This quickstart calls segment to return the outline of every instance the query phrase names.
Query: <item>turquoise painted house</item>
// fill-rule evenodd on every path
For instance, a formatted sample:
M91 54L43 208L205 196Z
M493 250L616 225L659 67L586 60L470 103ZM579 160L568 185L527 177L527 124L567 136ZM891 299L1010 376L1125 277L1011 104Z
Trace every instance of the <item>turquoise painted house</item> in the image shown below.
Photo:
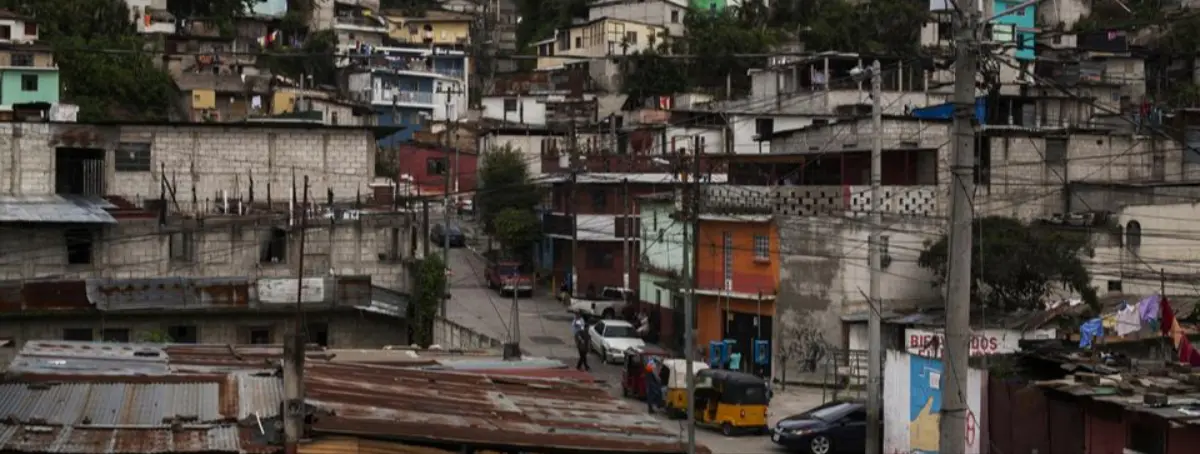
M707 11L715 13L723 12L728 6L735 6L740 2L733 2L726 0L689 0L689 5L691 9L699 11Z
M675 212L674 193L660 193L639 197L638 203L640 220L640 255L639 294L642 307L649 311L651 318L651 332L657 336L656 343L669 348L679 349L683 343L684 310L682 294L672 290L671 283L683 275L683 258L685 231L690 227L685 223L679 222L671 217Z
M60 96L59 71L54 60L53 52L49 46L38 44L39 36L39 26L30 18L11 14L0 19L0 110L10 110L14 104L31 103L58 103Z
M1017 46L1015 57L1019 60L1034 60L1036 56L1035 47L1036 33L1032 30L1036 30L1036 6L1027 6L992 20L992 28L993 40L1000 42L1015 42ZM994 0L994 14L998 14L1009 10L1021 4L1021 1L1008 1Z

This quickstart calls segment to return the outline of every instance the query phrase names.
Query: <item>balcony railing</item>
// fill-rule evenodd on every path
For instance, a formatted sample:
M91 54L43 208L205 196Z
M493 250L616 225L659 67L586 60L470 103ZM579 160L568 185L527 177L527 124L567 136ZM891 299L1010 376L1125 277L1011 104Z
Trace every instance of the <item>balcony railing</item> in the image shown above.
M401 103L420 104L433 104L434 95L433 92L417 91L406 91L378 90L371 101L376 104L397 104Z
M705 185L703 189L705 207L711 211L732 214L772 214L790 216L813 216L829 214L845 215L868 214L871 208L871 192L869 186L764 186L742 185ZM934 185L890 186L881 187L883 198L881 205L883 213L917 216L935 216L940 214L939 189Z
M357 16L334 16L335 24L340 25L346 25L371 28L381 28L386 29L386 26L378 20L380 19Z

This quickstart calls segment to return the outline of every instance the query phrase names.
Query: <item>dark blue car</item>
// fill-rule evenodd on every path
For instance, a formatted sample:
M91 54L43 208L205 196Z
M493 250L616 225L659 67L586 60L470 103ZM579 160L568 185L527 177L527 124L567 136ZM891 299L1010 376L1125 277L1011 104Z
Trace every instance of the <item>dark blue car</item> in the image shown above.
M863 403L855 401L833 401L803 413L780 420L772 430L771 435L773 442L795 452L818 454L849 453L865 453L866 435L866 408Z

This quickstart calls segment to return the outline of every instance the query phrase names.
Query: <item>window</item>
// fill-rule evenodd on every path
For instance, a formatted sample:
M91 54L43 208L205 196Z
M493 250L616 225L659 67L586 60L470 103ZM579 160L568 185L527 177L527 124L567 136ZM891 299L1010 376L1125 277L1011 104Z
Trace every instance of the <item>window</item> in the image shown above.
M732 290L733 270L733 242L732 233L728 232L724 232L722 241L723 247L724 275L724 286L725 290Z
M582 42L582 37L575 37L575 48L581 48L583 47Z
M173 343L179 343L194 344L199 342L198 329L195 325L177 325L175 326L168 326L167 330L167 334Z
M679 10L672 10L670 15L670 19L671 23L679 23L680 21L680 17Z
M770 257L770 251L769 253L770 246L769 237L765 235L754 235L754 259L757 261L769 261Z
M114 160L115 170L119 172L147 172L151 171L151 144L147 143L140 143L120 142L114 156Z
M12 38L12 31L11 26L5 25L0 27L0 39L11 40Z
M195 246L193 233L189 231L183 231L179 232L173 232L169 237L169 260L179 262L192 262L195 258Z
M755 120L756 128L756 135L758 136L757 140L763 140L772 134L774 130L774 118L758 118Z
M64 232L67 254L67 264L72 265L84 265L91 264L93 259L93 237L91 231L82 229L69 229Z
M1107 292L1115 292L1119 293L1122 292L1122 280L1107 280Z
M63 330L62 338L66 341L80 341L89 342L93 341L93 330L90 328L68 328Z
M1068 139L1066 138L1045 138L1045 149L1044 158L1047 163L1061 164L1065 163L1067 157Z
M260 262L265 263L286 263L287 259L288 233L284 230L279 228L272 229L268 240L263 248L263 252L260 258Z
M504 112L514 112L518 110L518 103L516 99L504 99L504 104L503 106Z
M587 264L589 268L598 269L608 269L614 267L614 258L613 253L600 248L594 247L587 250Z
M658 213L659 212L655 211L652 216L652 230L656 231L659 229L658 224Z
M1014 41L1015 35L1015 25L999 24L994 24L992 27L992 39L995 41L1005 43Z
M271 327L252 327L247 329L247 343L253 345L258 345L271 344L273 339Z
M625 38L628 44L632 45L636 45L638 40L637 39L637 33L634 31L627 31L626 34Z
M306 342L312 344L316 344L323 347L329 347L329 328L327 323L309 323L306 328Z
M591 196L593 208L595 210L598 212L603 212L603 211L607 205L606 194L603 189L595 189L591 191Z
M26 74L21 76L21 87L22 91L38 91L38 75Z
M655 289L655 304L656 306L660 306L662 305L661 294L661 290L659 289Z
M433 158L427 158L427 176L442 175L446 175L447 166L445 157L435 157Z
M1134 253L1137 253L1141 243L1141 232L1140 223L1137 221L1129 221L1126 227L1126 245L1129 250Z
M27 53L15 53L11 54L10 61L11 66L18 67L29 67L34 66L34 55Z
M339 123L339 119L338 112L332 112L331 115L331 124L334 125L338 125Z
M130 330L126 328L107 328L102 330L101 335L101 340L104 342L120 342L125 343L130 341Z
M28 22L24 24L25 35L30 36L36 36L38 32L37 24Z

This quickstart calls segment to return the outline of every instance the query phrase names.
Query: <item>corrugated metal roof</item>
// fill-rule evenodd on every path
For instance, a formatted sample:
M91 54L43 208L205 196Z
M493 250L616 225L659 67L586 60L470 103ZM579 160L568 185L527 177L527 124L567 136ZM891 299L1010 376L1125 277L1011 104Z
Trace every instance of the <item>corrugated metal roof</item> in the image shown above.
M28 341L6 370L10 374L51 374L128 375L132 374L155 375L162 375L170 373L168 357L159 344L113 344L65 341Z
M168 424L172 421L203 422L215 422L231 418L235 415L222 415L219 408L221 386L215 382L177 383L36 383L0 383L0 419L56 425L86 425L151 426Z
M95 426L79 427L0 424L0 451L26 453L114 454L203 453L225 452L234 453L243 452L240 434L237 425L226 425L212 426L202 425L177 428L140 428Z
M87 279L87 298L100 310L108 311L150 309L185 309L221 306L235 306L246 307L249 303L249 291L251 279L245 278L186 278L173 277L167 278L132 279Z
M343 363L310 363L307 368L305 386L309 403L333 412L333 416L322 416L312 423L312 430L317 433L342 434L418 441L529 448L568 449L579 452L686 453L686 446L676 433L664 429L654 418L611 396L601 387L568 381L496 376Z
M239 405L238 420L255 416L262 418L274 417L279 415L280 403L285 400L282 379L277 376L262 376L249 373L236 373L238 389Z
M63 223L87 223L114 224L118 222L106 210L116 206L98 197L45 195L30 196L10 195L0 195L0 222Z

